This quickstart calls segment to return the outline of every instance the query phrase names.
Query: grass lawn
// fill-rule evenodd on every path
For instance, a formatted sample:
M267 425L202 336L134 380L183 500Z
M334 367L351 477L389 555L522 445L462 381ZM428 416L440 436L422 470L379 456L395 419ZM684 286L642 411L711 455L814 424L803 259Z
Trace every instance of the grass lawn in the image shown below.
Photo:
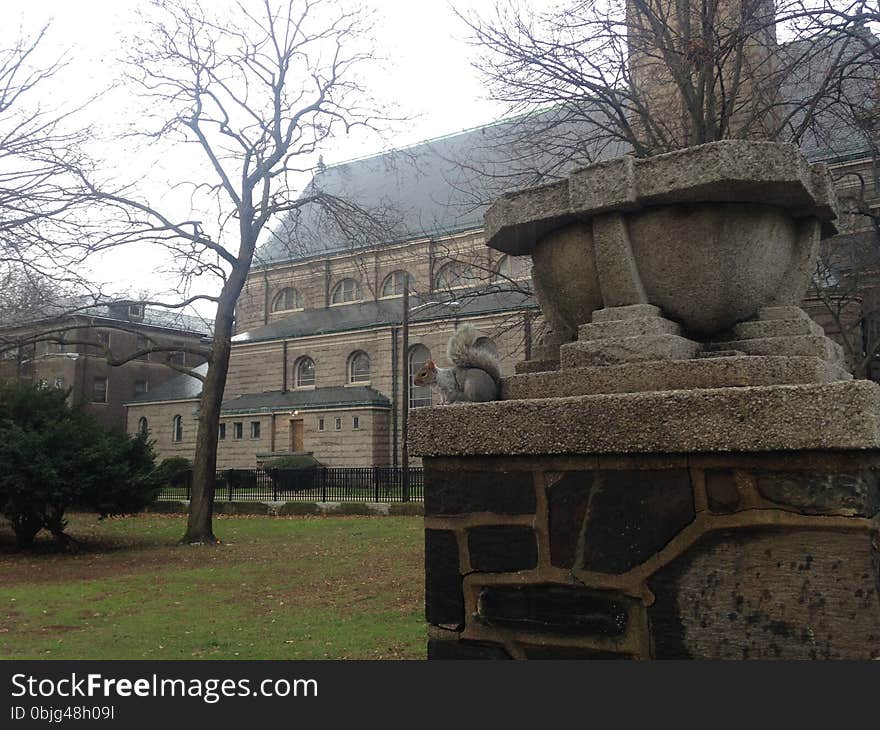
M224 543L215 547L176 547L184 526L182 516L143 515L103 520L89 515L72 515L68 532L83 543L83 550L73 555L58 553L46 542L29 553L14 553L11 529L0 520L0 659L50 658L55 659L341 659L424 659L426 632L423 614L423 521L413 517L217 517L214 530Z

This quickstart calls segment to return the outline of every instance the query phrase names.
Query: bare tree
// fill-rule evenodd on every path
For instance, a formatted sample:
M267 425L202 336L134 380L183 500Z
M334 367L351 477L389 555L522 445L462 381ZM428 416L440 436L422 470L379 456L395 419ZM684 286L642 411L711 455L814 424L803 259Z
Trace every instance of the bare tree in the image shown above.
M95 202L90 186L83 183L82 175L92 170L90 161L81 149L89 134L74 125L78 108L61 109L45 103L55 76L65 67L62 60L40 67L33 58L45 43L46 27L33 36L22 35L10 46L0 48L0 282L3 311L35 305L34 296L39 292L40 301L68 292L71 287L83 287L84 281L79 269L84 259L84 248L70 243L88 235L87 210Z
M460 14L471 30L478 52L475 64L484 74L493 97L508 104L512 113L526 113L529 124L542 124L545 131L581 129L570 149L577 162L588 163L620 151L642 156L722 139L760 137L803 144L821 126L839 122L840 114L852 116L851 93L863 99L864 84L871 74L872 47L860 13L837 15L835 11L858 4L850 0L780 0L774 4L765 0L612 0L607 3L575 0L566 6L549 12L536 12L513 2L497 2L491 15ZM544 110L544 120L536 118L535 110Z
M314 187L298 193L300 180L318 165L317 152L334 134L361 126L371 127L377 118L357 76L360 66L371 58L365 39L368 29L364 15L321 0L266 0L237 3L221 15L213 15L202 5L187 0L157 0L132 61L131 80L151 105L156 126L147 133L159 143L180 142L198 150L207 170L203 179L185 180L202 209L214 212L182 219L126 192L111 193L94 185L93 192L101 202L125 216L125 225L103 238L97 249L155 242L167 248L176 259L187 301L207 300L215 306L214 331L200 403L189 519L182 543L216 543L212 523L219 420L230 355L236 303L253 261L258 240L281 216L290 217L305 206L319 206L356 227L367 213ZM207 275L219 278L219 294L190 294L190 284Z

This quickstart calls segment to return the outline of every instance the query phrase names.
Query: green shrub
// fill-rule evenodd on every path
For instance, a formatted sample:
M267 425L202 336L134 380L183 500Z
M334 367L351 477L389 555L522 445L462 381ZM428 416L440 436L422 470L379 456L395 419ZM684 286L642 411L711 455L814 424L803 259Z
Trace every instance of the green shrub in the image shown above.
M279 457L266 462L263 467L264 472L271 478L275 490L282 493L298 492L315 488L318 484L320 463L310 455L292 455Z
M314 469L323 465L310 455L288 455L272 459L266 462L263 466L264 472L269 473L273 470L287 470Z
M185 487L191 479L192 465L190 461L183 457L168 457L162 461L156 469L154 473L157 480L162 486L177 487Z
M134 438L109 431L81 409L68 406L66 391L30 385L0 384L0 511L12 524L19 547L28 547L42 529L49 530L60 543L69 546L74 543L64 532L66 525L64 514L71 507L92 510L103 516L138 511L154 500L162 485L155 479L153 447L142 434Z
M256 476L252 470L242 469L227 469L222 474L222 478L225 486L231 486L233 490L242 489L252 489L256 487Z

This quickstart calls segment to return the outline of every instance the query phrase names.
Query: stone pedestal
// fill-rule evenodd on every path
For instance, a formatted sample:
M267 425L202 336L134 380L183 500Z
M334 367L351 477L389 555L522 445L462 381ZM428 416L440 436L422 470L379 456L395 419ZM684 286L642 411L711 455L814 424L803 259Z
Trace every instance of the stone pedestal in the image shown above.
M864 659L880 657L880 609L877 594L876 514L878 510L877 458L861 452L813 452L796 454L603 457L485 458L430 458L426 463L426 613L429 624L429 658L548 658Z
M641 160L622 158L575 171L565 181L505 195L486 212L487 245L515 255L531 254L535 288L547 326L537 356L504 381L499 402L420 409L410 415L410 453L425 457L426 599L430 658L880 658L878 475L880 464L880 385L850 379L841 350L796 306L807 287L820 237L833 231L835 205L826 169L809 165L796 149L771 143L723 142Z
M421 409L411 414L411 449L425 460L426 598L430 658L785 658L880 658L880 605L877 591L880 442L880 386L850 379L837 366L820 357L738 356L576 368L510 377L503 388L510 401Z

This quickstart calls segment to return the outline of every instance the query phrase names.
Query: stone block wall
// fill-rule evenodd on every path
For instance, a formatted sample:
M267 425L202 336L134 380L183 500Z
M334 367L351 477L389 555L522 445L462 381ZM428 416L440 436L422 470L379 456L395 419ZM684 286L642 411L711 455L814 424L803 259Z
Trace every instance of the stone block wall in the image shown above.
M857 452L792 454L610 457L546 457L529 460L478 457L425 459L426 616L429 626L429 659L545 658L866 659L880 657L880 604L878 598L877 514L880 504L876 457Z

